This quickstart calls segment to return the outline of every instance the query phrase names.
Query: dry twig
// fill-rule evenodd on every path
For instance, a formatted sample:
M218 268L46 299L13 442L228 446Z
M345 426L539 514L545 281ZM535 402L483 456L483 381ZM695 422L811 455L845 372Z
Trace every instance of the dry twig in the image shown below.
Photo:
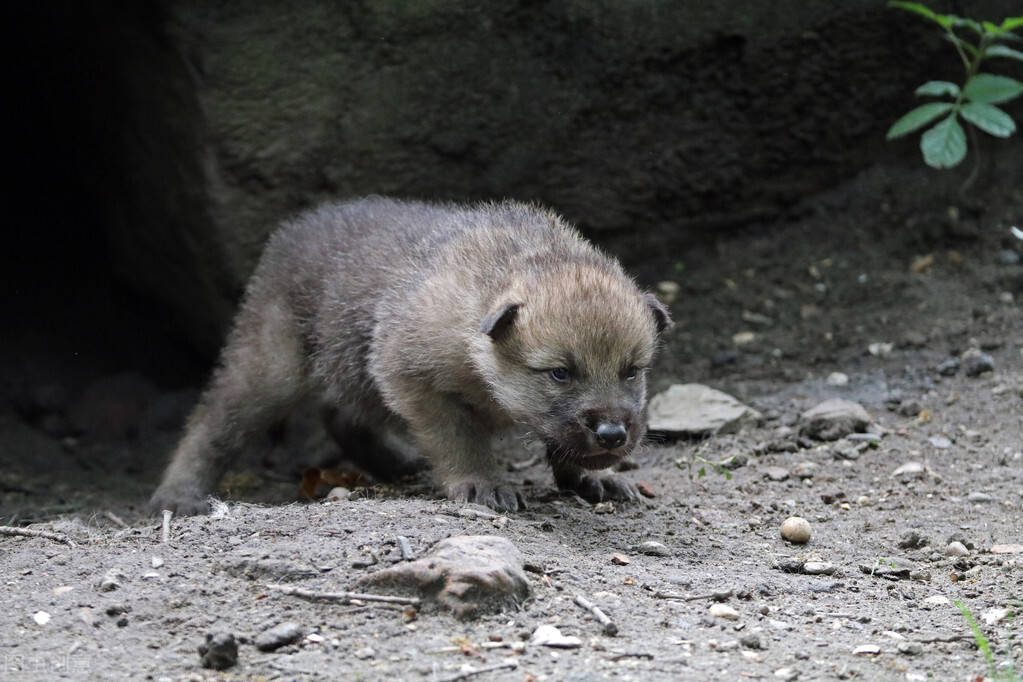
M515 660L506 662L486 667L472 670L464 671L448 677L441 678L439 682L457 682L477 675L489 673L507 669L514 669L518 667L518 664Z
M354 601L369 601L402 605L418 606L422 600L416 597L406 597L348 592L319 592L282 584L266 584L267 588L290 596L294 596L313 601L332 601L344 603L350 603Z
M37 537L43 538L63 543L71 547L78 546L71 539L64 534L18 527L6 526L0 526L0 535L10 536Z
M618 627L601 609L581 595L577 595L574 599L575 603L590 612L603 627L604 634L610 636L615 636L618 631Z

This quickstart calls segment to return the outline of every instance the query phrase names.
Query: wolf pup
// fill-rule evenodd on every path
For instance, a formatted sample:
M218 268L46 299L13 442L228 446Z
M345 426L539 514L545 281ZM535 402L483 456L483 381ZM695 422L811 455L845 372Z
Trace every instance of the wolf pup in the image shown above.
M249 437L263 433L306 396L317 395L334 410L341 432L360 433L384 443L388 432L407 433L432 466L449 498L511 511L526 506L520 492L501 481L491 445L493 436L512 424L522 424L545 445L557 485L591 501L636 499L636 486L621 478L598 472L627 458L645 434L646 375L660 334L671 324L667 310L650 294L641 292L617 262L602 254L553 212L514 201L464 206L371 198L325 205L284 224L272 236L253 275L217 368L151 501L151 507L190 514L207 510L206 498ZM377 448L366 446L353 451L372 472Z

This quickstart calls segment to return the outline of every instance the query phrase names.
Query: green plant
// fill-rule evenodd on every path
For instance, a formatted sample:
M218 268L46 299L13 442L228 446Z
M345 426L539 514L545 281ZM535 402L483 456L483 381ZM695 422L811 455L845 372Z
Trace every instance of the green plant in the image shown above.
M970 610L961 600L953 600L953 604L958 608L970 627L977 646L984 656L989 668L991 678L1000 682L1021 682L1021 678L1016 673L1011 663L1003 669L996 665L988 640L981 630Z
M976 149L975 127L995 137L1006 138L1016 132L1016 124L1007 113L995 105L1007 102L1023 94L1023 83L1006 76L980 72L981 64L992 58L1005 58L1023 61L1023 52L1004 43L1023 40L1012 31L1023 26L1023 17L1008 17L999 24L937 13L920 3L891 1L887 5L920 15L938 24L954 47L966 72L962 86L949 81L935 80L924 83L914 92L918 96L944 98L944 101L932 101L916 107L897 120L888 131L886 137L890 140L912 133L941 117L939 121L922 134L920 145L925 163L939 169L955 167L964 159L967 151L967 138L959 118L971 124L968 128L971 141ZM976 160L973 172L964 184L963 192L974 181L979 170L979 153L975 152Z

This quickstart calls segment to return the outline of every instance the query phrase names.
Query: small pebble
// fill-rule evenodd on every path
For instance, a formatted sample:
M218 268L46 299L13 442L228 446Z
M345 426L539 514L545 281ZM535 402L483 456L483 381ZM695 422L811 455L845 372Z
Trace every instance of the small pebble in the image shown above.
M1001 622L1012 615L1013 615L1013 610L1009 608L994 608L984 611L981 615L981 619L988 625L994 625Z
M836 567L832 564L827 562L808 561L803 566L803 573L810 575L831 575L836 571Z
M925 473L925 468L922 463L913 461L905 463L892 472L891 477L899 480L903 482L919 479L924 477Z
M798 678L798 672L792 668L787 667L783 667L778 669L774 672L774 676L783 682L792 682Z
M710 606L708 611L711 616L729 620L739 620L739 614L737 610L727 604L715 603Z
M992 356L975 348L971 348L964 352L961 358L965 374L969 377L975 377L987 372L993 371L995 367Z
M789 476L789 472L785 469L781 467L768 467L764 469L764 475L769 479L773 481L780 482L786 480Z
M303 632L301 627L296 623L291 621L287 621L276 626L257 635L254 642L256 647L261 651L272 651L286 645L294 642L302 637Z
M796 465L793 469L792 473L797 477L801 479L805 479L812 478L817 470L817 465L813 462L805 461Z
M972 492L967 495L967 501L971 503L978 504L990 503L995 501L994 497L988 494L981 492Z
M374 649L368 646L366 647L362 647L354 651L353 654L357 659L364 660L369 659L375 657L376 653Z
M952 444L951 440L944 436L936 436L929 438L929 443L933 446L940 449L945 449L950 448Z
M839 372L833 372L827 377L826 381L827 385L837 387L843 387L849 384L849 377L845 373Z
M919 655L923 653L923 648L919 643L913 642L900 642L897 646L897 650L904 655L913 656Z
M238 659L238 645L232 633L220 631L206 634L204 643L198 646L198 651L202 667L215 670L224 670L235 665Z
M583 644L580 638L573 636L564 636L556 626L548 624L544 624L536 628L531 637L530 643L534 645L545 646L555 648L578 648Z
M643 554L652 556L665 557L671 556L671 551L662 543L654 541L646 541L634 547L635 551Z
M329 491L324 499L328 501L342 501L347 500L351 497L351 492L349 489L342 487L334 487Z
M926 604L938 606L943 606L951 604L951 600L947 597L943 595L937 594L926 598L922 601Z
M957 359L952 358L941 363L937 367L937 372L943 376L950 376L954 375L958 372L960 364Z
M161 557L157 556L153 556L151 559L151 567L155 569L159 568L163 566L165 562Z
M611 563L617 565L628 565L630 562L629 558L623 554L619 553L612 553L611 558Z
M969 556L970 552L961 542L953 541L946 546L945 553L946 556L957 557L962 557Z
M751 633L741 636L740 639L740 644L745 648L755 650L760 650L765 648L763 641L759 635Z
M782 538L787 541L797 544L804 544L810 540L812 531L810 523L805 518L794 516L785 520L781 525L780 530Z
M44 611L38 611L33 614L33 619L39 626L46 625L51 620L51 616L48 612Z
M858 645L853 651L853 655L878 655L882 652L880 646L872 644Z

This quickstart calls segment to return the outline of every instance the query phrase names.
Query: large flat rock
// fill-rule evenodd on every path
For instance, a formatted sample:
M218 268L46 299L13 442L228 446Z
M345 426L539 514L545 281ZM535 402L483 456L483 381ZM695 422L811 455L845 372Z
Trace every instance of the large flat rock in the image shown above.
M723 433L735 433L748 426L754 425L761 417L760 413L723 392L701 384L675 384L665 391L654 396L650 401L648 411L648 427L650 431L675 435L699 437Z

